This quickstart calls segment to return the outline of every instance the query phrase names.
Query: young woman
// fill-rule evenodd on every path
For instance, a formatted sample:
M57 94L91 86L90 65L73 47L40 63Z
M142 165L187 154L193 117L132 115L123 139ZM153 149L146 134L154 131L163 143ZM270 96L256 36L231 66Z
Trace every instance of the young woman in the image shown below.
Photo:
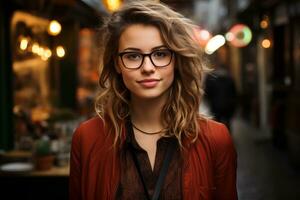
M131 3L111 15L101 30L102 36L102 54L101 58L100 91L97 97L95 105L98 116L83 123L78 127L73 137L72 144L70 170L70 200L138 199L182 199L193 200L204 199L233 200L237 199L236 184L236 153L230 136L225 126L221 124L205 118L198 113L202 93L201 84L204 68L202 53L193 36L193 26L191 22L165 5L148 1L142 1L138 3Z

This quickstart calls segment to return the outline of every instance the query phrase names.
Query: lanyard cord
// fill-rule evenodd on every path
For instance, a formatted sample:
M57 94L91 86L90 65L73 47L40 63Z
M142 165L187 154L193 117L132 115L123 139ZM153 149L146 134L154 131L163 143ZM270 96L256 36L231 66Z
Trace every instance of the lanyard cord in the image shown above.
M154 192L152 198L152 200L158 200L160 192L161 191L164 180L167 173L168 167L170 163L173 152L174 152L175 146L173 142L172 142L170 143L169 143L168 147L162 167L160 171L158 179L156 183ZM130 148L129 148L134 162L142 183L147 200L150 200L150 198L146 185L144 178L142 174L140 166L136 155L132 146L130 144Z
M130 144L130 148L129 148L132 155L133 160L137 170L143 186L144 192L146 196L147 200L150 200L150 197L148 192L147 189L144 178L142 174L141 169L139 164L135 153L134 154L134 150L132 146Z

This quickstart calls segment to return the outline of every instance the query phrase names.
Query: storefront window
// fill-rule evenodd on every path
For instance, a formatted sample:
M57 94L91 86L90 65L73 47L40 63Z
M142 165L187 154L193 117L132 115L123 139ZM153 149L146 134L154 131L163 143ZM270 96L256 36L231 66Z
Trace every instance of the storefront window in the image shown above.
M34 123L44 121L48 119L52 108L50 84L49 79L49 65L52 54L49 37L46 32L49 23L48 20L23 12L18 11L14 13L11 22L11 28L13 67L13 101L14 105L13 109L14 115L15 145L17 149L23 149L27 150L32 148L32 138L37 137L34 128Z
M11 22L12 53L13 61L12 65L13 69L13 101L15 149L22 150L30 150L34 151L36 141L46 136L51 142L52 146L52 154L62 150L66 155L70 146L71 138L75 128L79 122L95 114L93 106L98 83L98 68L99 64L96 33L93 29L85 28L81 28L75 23L70 23L61 25L62 32L55 35L49 33L49 27L51 20L43 18L24 12L16 11L13 16Z

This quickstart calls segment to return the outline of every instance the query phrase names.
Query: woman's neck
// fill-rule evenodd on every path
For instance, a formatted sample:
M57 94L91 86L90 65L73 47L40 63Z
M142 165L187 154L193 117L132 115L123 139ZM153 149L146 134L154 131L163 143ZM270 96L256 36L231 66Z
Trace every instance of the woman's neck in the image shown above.
M136 97L132 97L131 100L131 119L133 123L137 126L142 129L143 128L147 130L158 130L164 128L161 119L161 112L164 105L166 101L166 98L141 99Z

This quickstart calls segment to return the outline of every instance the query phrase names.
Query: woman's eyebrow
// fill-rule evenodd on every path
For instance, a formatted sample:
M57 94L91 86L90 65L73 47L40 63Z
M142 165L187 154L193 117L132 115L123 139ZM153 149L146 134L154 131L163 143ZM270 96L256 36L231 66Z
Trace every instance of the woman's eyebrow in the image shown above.
M130 47L128 48L123 49L123 51L141 51L141 50L137 48Z
M126 48L122 51L143 51L141 49L132 47L127 47L129 48ZM166 45L161 45L154 47L150 50L153 50L151 51L159 49L163 47L167 48L166 47Z

